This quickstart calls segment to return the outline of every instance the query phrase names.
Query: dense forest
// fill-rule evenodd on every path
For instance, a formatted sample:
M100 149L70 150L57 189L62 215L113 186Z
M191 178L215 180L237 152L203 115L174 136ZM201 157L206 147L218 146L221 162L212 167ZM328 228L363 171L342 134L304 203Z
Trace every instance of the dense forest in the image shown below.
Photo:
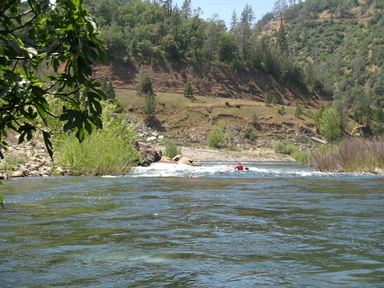
M274 75L281 80L305 87L313 96L333 101L333 105L345 114L353 108L355 120L361 122L373 113L373 108L384 106L384 74L383 70L384 58L383 40L384 30L384 0L338 0L276 1L273 11L256 21L252 6L246 5L240 15L233 12L230 27L226 27L225 22L214 15L208 20L201 19L201 9L192 9L192 0L185 0L181 8L172 4L172 0L157 1L99 0L86 0L86 6L95 17L101 30L101 35L107 46L108 61L128 61L149 65L163 61L176 62L214 63L229 66L232 70L243 69L250 71L263 71Z

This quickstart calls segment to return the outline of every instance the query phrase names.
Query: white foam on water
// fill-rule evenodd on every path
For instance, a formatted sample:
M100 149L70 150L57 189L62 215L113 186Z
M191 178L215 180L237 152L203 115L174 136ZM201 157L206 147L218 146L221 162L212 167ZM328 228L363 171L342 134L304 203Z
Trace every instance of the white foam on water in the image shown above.
M298 177L315 177L336 178L348 176L353 177L361 177L363 174L357 174L334 172L323 172L317 171L313 168L295 162L291 163L283 162L251 162L243 163L244 167L248 167L249 170L237 171L232 168L238 163L226 162L202 162L200 166L191 166L182 164L166 163L154 163L148 167L134 167L128 177L211 177L234 178L252 178L263 177L267 178L276 177L287 177L291 178ZM369 177L375 177L371 174L368 174Z
M243 166L248 167L249 170L238 171L233 169L234 165L232 163L220 162L208 162L203 164L200 166L192 166L180 164L166 163L155 163L147 167L134 167L131 174L128 176L133 177L207 177L211 176L224 177L243 177L247 178L256 177L282 176L295 177L305 177L325 175L325 174L305 166L298 166L300 167L290 166L286 167L284 166L274 165L277 163L271 163L269 166L264 163L247 163Z
M226 172L230 172L229 168L224 164L213 165L191 166L182 164L164 163L155 163L147 167L134 167L130 175L132 177L199 177L212 175L218 173Z

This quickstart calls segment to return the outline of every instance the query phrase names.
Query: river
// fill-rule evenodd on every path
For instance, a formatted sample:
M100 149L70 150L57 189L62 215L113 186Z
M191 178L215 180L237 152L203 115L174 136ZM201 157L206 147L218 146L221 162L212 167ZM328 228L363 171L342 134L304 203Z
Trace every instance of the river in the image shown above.
M155 164L149 167L135 168L129 176L115 177L63 177L29 178L4 181L0 188L5 199L5 208L0 210L1 223L0 238L0 287L11 287L227 287L384 287L384 177L377 175L364 175L321 173L300 164L279 162L252 162L244 163L251 171L239 172L231 170L235 163L210 162L198 167L168 164Z

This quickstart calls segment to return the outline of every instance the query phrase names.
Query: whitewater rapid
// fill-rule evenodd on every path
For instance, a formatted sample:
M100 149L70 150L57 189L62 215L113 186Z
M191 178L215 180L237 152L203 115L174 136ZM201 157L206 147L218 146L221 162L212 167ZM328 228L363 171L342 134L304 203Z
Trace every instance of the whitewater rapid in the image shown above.
M243 166L248 168L248 171L239 171L232 169L238 163L232 162L204 162L199 166L192 166L180 164L164 163L155 163L147 167L134 167L129 176L132 177L222 177L226 178L233 177L239 178L268 177L274 177L278 176L285 177L306 177L311 176L330 175L316 171L312 168L298 163L286 162L270 162L243 162Z

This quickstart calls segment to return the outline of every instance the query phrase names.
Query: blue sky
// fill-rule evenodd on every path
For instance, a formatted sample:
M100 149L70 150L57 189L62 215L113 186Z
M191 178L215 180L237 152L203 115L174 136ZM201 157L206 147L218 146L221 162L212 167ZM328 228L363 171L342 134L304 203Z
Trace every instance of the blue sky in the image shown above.
M255 16L256 17L255 22L259 20L267 13L273 11L275 0L191 0L192 9L202 8L203 13L200 18L206 19L210 18L215 13L219 15L218 18L225 21L228 29L230 23L231 17L234 10L236 11L238 17L240 17L241 13L246 5L247 4L252 6ZM177 4L180 9L184 1L185 0L173 0L173 5Z

